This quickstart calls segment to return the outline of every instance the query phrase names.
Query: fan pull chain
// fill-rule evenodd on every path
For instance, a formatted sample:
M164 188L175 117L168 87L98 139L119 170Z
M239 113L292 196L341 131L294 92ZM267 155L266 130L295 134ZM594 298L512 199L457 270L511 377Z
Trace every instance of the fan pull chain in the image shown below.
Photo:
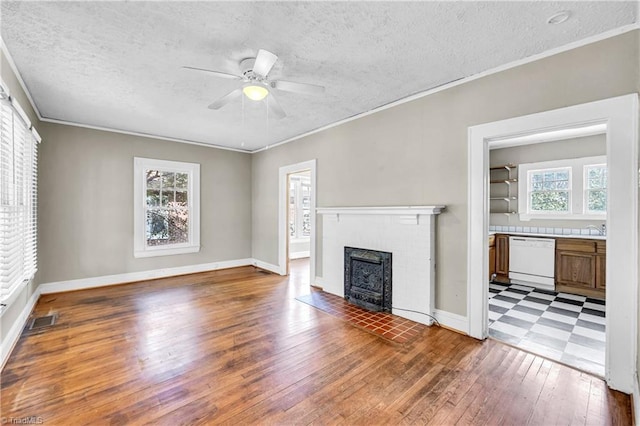
M242 123L241 128L242 136L241 147L244 147L245 143L244 141L246 137L247 133L245 126L245 96L242 96L241 99L242 110L241 115Z
M270 114L269 115L270 109L269 104L270 100L270 96L267 96L267 130L267 142L269 139L270 133L269 135L270 128L269 124Z

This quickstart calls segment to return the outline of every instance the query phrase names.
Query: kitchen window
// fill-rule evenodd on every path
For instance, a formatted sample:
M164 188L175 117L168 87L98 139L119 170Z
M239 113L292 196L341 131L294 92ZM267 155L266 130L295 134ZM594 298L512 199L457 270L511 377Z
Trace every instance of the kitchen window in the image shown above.
M530 211L542 214L547 213L562 214L570 212L571 182L571 168L561 168L557 169L532 170L528 172L528 177L527 188L528 186L527 200Z
M569 219L602 220L606 219L607 190L607 172L605 156L598 156L533 163L520 164L518 168L518 208L521 220L542 219Z
M134 210L134 257L146 257L190 253L199 251L199 164L141 158L134 158L134 195L135 199Z
M590 214L606 214L607 196L607 171L606 164L599 164L595 165L588 165L584 167L585 195L585 211Z

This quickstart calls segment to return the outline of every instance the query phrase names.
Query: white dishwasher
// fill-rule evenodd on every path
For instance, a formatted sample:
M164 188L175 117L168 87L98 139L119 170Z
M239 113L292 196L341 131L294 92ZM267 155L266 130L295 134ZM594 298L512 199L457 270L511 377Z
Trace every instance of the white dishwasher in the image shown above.
M555 239L509 236L509 278L512 283L527 285L547 290L554 290L555 254Z

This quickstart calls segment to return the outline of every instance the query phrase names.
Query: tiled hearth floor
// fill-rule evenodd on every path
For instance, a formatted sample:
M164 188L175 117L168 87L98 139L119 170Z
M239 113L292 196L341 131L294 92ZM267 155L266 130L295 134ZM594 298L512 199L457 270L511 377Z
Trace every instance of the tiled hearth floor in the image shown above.
M361 328L397 343L406 343L414 340L427 326L389 313L372 312L346 302L344 298L321 291L313 291L308 295L297 297L296 299L310 305Z
M491 283L489 291L489 334L496 339L531 352L582 370L604 377L605 345L605 301L571 294L547 291L525 286Z

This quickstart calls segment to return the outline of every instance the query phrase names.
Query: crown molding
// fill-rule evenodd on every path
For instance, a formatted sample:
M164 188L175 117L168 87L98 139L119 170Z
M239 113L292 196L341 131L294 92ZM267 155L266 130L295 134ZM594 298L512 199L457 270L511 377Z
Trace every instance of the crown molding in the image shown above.
M481 78L549 57L568 51L591 44L626 33L631 31L640 29L640 23L635 23L608 31L555 48L546 51L529 57L511 62L476 74L449 82L439 86L414 94L367 111L310 131L277 143L250 152L257 153L271 149L344 124L385 110L400 105L455 87L462 85Z
M274 148L341 125L382 111L400 105L488 76L565 52L610 38L632 31L640 29L640 21L589 37L522 59L515 61L463 78L414 94L367 111L310 131L262 148L251 151L200 142L143 133L128 131L112 128L88 125L74 122L43 117L37 107L2 38L0 36L0 47L29 101L39 120L45 122L129 135L195 145L244 153L254 154ZM640 16L640 3L638 3L638 16Z
M85 124L61 120L45 118L42 118L41 121L44 122L62 125L84 128L88 129L134 136L166 141L188 144L205 147L230 151L245 153L251 153L251 151L218 145L176 138L167 137L137 132L104 127Z
M20 73L18 70L13 58L5 44L1 36L0 38L0 49L7 60L11 69L16 77L19 83L38 119L42 122L43 118L40 112L35 103Z

